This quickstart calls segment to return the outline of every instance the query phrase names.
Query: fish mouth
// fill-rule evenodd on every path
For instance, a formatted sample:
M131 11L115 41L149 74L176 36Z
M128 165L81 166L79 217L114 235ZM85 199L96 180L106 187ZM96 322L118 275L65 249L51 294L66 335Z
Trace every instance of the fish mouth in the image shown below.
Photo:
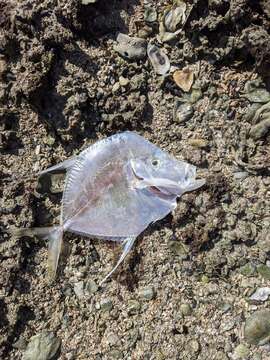
M160 190L162 189L161 188L154 186L148 186L147 188L150 192L156 196L157 196L164 199L168 199L175 198L176 195L172 193L165 189Z
M132 172L134 177L138 182L138 186L136 186L137 188L146 189L151 193L154 195L164 199L171 199L176 197L177 195L172 192L171 192L163 187L158 187L149 183L150 184L145 184L142 187L141 185L147 181L144 178L137 175L133 168L132 167Z

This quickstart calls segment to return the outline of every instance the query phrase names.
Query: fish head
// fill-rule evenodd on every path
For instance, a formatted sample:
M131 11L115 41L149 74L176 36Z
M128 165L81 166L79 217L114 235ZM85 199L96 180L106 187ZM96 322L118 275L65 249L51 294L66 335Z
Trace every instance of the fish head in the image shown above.
M146 156L132 159L131 164L132 170L137 182L136 185L137 188L148 188L157 193L160 192L164 195L169 196L169 195L177 197L188 191L195 190L204 185L205 181L204 179L196 179L196 167L183 161L179 161L164 151L158 148L156 148L154 152Z

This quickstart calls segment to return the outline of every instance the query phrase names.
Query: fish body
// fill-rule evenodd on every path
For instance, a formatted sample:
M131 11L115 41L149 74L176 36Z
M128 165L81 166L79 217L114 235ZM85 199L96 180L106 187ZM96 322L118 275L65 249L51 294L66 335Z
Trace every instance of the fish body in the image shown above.
M182 161L178 161L167 153L134 132L124 132L99 141L82 152L77 156L42 172L43 173L66 169L67 173L61 208L60 225L52 228L32 228L32 233L49 239L49 269L51 274L55 275L62 244L62 238L65 231L77 234L120 242L123 246L123 252L114 269L105 277L104 282L122 261L130 250L136 238L151 223L163 218L176 207L176 199L185 192L197 189L204 184L204 180L195 180L196 168L192 165Z

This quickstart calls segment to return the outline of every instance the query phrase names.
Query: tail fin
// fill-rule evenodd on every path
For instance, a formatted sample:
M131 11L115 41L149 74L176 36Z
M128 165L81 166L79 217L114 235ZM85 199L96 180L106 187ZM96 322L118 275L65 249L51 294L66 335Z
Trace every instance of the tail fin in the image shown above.
M10 229L10 233L17 237L28 236L36 236L45 239L49 239L48 250L48 273L50 278L55 278L60 255L62 247L63 232L63 228L60 226L56 226L54 227L32 228L16 228Z

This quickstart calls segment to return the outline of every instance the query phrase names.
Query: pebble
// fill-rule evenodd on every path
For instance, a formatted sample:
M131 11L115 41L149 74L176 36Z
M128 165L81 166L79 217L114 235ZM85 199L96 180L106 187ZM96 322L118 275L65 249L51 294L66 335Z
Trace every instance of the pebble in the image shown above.
M128 304L128 308L127 309L129 314L133 315L134 314L138 313L140 311L141 307L140 303L136 300L129 300Z
M184 260L185 259L188 257L189 251L188 246L179 241L170 241L169 243L169 247L172 252L176 255L180 257L180 258Z
M145 288L140 290L139 293L139 297L146 300L152 300L155 296L155 291L153 287L145 287Z
M239 271L241 275L249 277L254 275L256 273L256 269L255 265L251 263L248 263L244 265L239 269Z
M254 312L246 321L244 328L244 336L247 343L257 345L257 344L261 345L265 343L269 340L270 332L270 311L268 310L261 310Z
M85 290L84 291L86 295L91 295L97 292L98 290L98 286L94 280L91 280L87 281L87 282L85 286Z
M108 343L112 346L116 346L119 342L120 344L120 340L117 334L115 333L110 333L107 338Z
M100 302L100 309L103 311L110 311L112 309L113 305L111 300L107 298L103 299Z
M116 40L118 44L114 45L114 50L124 57L130 59L135 60L144 59L146 56L147 43L145 39L143 39L135 37L131 37L125 34L121 33L119 33Z
M195 139L190 139L188 140L188 144L194 147L199 148L206 148L208 145L208 141L204 140L205 139L195 138L197 139L193 138Z
M146 6L145 8L144 15L144 20L149 23L155 22L157 19L157 12L155 8L150 6Z
M209 282L209 277L207 275L203 274L201 277L200 281L204 284L210 283Z
M259 78L258 79L252 80L247 81L244 88L245 95L244 95L250 102L257 103L267 103L270 99L270 94L264 87L264 86Z
M117 82L113 85L112 89L112 93L114 93L114 94L118 92L119 91L121 87L119 82Z
M44 143L50 146L53 146L55 142L55 139L51 136L46 137L44 139Z
M122 352L116 349L113 350L108 353L108 359L123 359L123 356Z
M250 131L250 135L254 140L258 140L264 137L270 130L270 118L268 118L251 127Z
M173 117L175 122L183 123L191 119L194 113L194 109L192 105L189 103L182 103L181 101L177 100L176 101L174 107Z
M84 283L83 281L79 281L79 282L74 283L74 291L76 295L79 298L77 299L82 299L84 296Z
M261 287L263 288L258 288L250 297L251 300L260 301L266 301L268 298L270 294L270 288L268 287Z
M198 353L200 350L200 343L196 340L191 340L188 345L189 348L191 352L196 353Z
M190 304L186 303L184 303L180 305L180 309L179 309L181 314L184 316L188 316L192 314L192 306L191 308Z
M55 336L53 332L45 331L32 337L29 342L25 352L23 355L22 360L49 360L53 358L57 353L59 349L61 344L61 340Z
M99 0L81 0L81 3L84 5L93 4L97 2Z
M7 64L5 60L1 58L0 59L0 79L1 79L3 74L7 71Z
M128 85L129 83L129 79L126 78L122 76L120 76L119 79L119 84L124 87Z
M64 185L65 174L52 174L50 178L51 180L50 192L54 194L59 193L63 191Z
M246 359L248 357L249 351L249 350L246 345L242 344L240 344L235 348L234 353L234 359Z
M252 359L253 360L262 360L262 355L257 353L256 355L255 353Z
M194 81L194 75L193 71L188 68L184 68L183 70L176 70L173 75L173 77L174 81L179 88L185 92L189 92L191 88Z
M257 271L264 279L269 280L270 280L270 267L269 267L266 265L262 264L257 266Z
M24 340L26 339L20 338L14 343L13 342L13 347L17 349L22 350L26 349L27 345L26 341Z

